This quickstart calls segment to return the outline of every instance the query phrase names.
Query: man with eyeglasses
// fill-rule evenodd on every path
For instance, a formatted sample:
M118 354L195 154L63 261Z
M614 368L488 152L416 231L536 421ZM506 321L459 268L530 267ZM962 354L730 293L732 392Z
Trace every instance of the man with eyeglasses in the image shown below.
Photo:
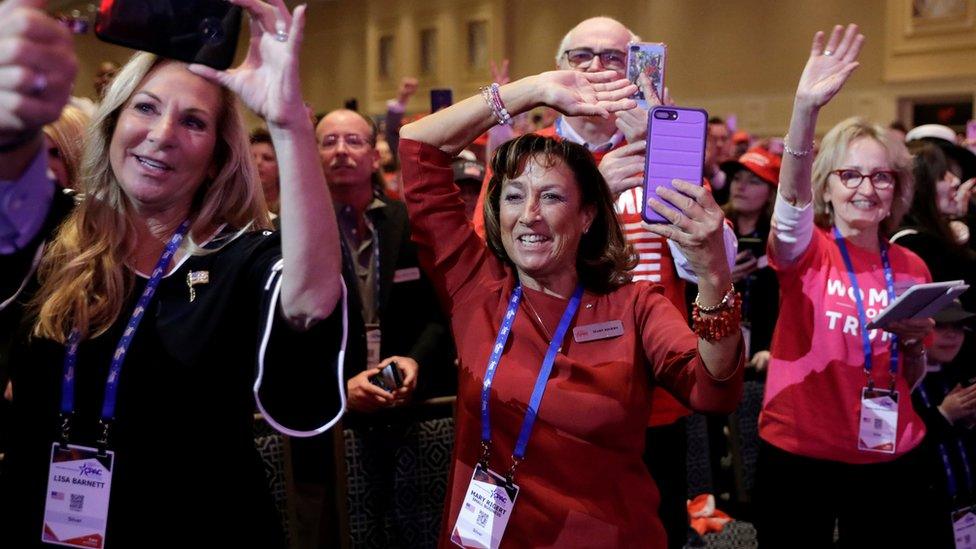
M379 152L376 148L376 126L372 121L355 111L340 109L327 114L316 127L316 134L326 180L335 199L336 213L343 238L344 274L350 297L350 317L361 315L361 322L349 322L360 328L350 334L350 344L346 362L349 410L371 413L406 403L412 397L417 384L419 364L425 364L425 370L439 370L441 375L428 371L432 382L454 377L444 367L450 353L450 337L444 320L438 309L432 287L419 268L414 245L410 242L408 222L404 203L386 198L383 191ZM404 382L401 388L389 391L371 383L369 379L394 362Z
M452 339L430 283L420 269L415 246L411 241L405 205L384 194L375 122L355 111L342 109L327 113L316 127L316 136L325 177L334 198L335 212L342 237L343 277L347 289L349 329L344 370L347 382L348 411L343 427L355 429L362 454L370 457L361 464L383 492L370 499L373 516L390 516L394 507L393 479L397 449L410 422L396 420L403 415L401 406L432 397L456 394L456 374ZM319 533L325 546L339 545L335 535L338 523L337 510L332 506L333 476L325 470L333 457L330 439L307 445L299 459L317 475L326 474L325 478L307 475L317 487L316 500L321 500L323 511ZM400 389L385 390L369 380L393 362L404 384ZM377 539L379 546L395 546L397 539ZM403 535L395 524L394 535Z

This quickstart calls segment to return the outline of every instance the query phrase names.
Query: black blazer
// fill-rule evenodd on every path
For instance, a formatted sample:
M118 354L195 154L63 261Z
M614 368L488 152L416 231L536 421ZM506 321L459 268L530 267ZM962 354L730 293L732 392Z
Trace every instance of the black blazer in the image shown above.
M456 370L454 366L455 351L447 320L441 310L432 285L420 268L416 247L411 241L406 208L402 202L380 197L385 205L372 214L373 228L379 240L380 274L379 316L381 335L381 360L394 355L407 356L417 361L420 366L415 400L456 393ZM350 321L345 369L347 379L363 371L366 364L366 341L360 294L352 257L343 239L343 276L348 292L348 304Z

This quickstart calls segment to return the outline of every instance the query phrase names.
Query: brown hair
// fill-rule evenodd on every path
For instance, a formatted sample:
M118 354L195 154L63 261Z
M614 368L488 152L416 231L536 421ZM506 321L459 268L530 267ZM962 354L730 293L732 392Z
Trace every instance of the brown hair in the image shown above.
M483 210L487 243L492 252L503 261L512 264L502 244L499 216L500 189L505 180L515 178L523 171L528 160L533 159L547 169L561 161L573 174L581 192L583 205L593 205L595 214L594 219L588 231L582 235L576 255L576 268L580 281L586 289L599 293L607 293L631 280L629 272L637 265L637 259L632 247L626 242L616 217L610 191L591 154L587 149L574 143L532 134L527 134L502 144L496 151L491 161L492 173Z
M898 228L902 217L908 210L912 200L914 185L912 170L912 161L904 144L890 139L884 128L858 117L852 117L841 122L832 128L825 136L813 165L811 180L816 225L822 228L831 228L834 223L832 209L823 196L828 184L830 173L841 165L847 150L854 141L860 138L870 138L877 142L886 150L889 167L897 173L890 213L880 224L880 233L886 237L890 235Z

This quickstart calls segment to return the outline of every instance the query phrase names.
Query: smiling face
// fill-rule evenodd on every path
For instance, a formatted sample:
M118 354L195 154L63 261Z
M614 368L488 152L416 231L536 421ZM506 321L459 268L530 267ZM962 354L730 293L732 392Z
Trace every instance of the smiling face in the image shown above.
M197 191L206 179L214 175L213 162L222 100L219 88L202 78L189 72L182 63L164 62L149 72L122 108L111 138L109 158L113 172L127 198L140 211L163 211L172 208L189 208Z
M829 176L823 197L832 206L834 223L842 233L847 236L849 228L860 231L875 230L890 213L897 183L886 189L876 189L869 179L863 179L857 188L851 189L846 187L835 172ZM868 137L860 137L851 142L844 155L842 162L835 168L856 170L865 175L880 171L891 170L886 149L875 139Z
M506 179L502 184L499 202L499 217L501 241L507 255L522 276L538 280L575 272L576 258L581 237L593 221L595 214L593 206L582 204L582 195L571 170L560 160L556 160L550 168L540 163L535 156L527 160L521 173L513 179Z

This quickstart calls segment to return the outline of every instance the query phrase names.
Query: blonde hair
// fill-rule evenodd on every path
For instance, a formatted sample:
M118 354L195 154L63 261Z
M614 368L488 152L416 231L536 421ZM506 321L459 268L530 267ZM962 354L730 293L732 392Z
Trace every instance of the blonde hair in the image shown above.
M886 130L879 125L871 123L860 117L853 117L840 122L829 131L823 139L812 169L812 189L816 224L823 228L830 228L834 225L833 210L824 197L831 171L840 167L851 144L856 140L862 138L871 138L885 149L889 168L896 172L896 178L890 212L880 225L881 235L886 236L892 234L898 227L903 216L910 208L914 187L911 158L904 144L898 141L890 139Z
M145 53L136 53L120 71L105 94L88 131L80 175L85 197L59 229L39 268L40 288L34 299L32 309L36 315L33 335L64 343L72 329L77 328L83 337L97 337L113 325L134 285L135 276L125 263L136 249L135 214L120 186L109 160L110 145L121 111L149 73L163 63L177 63ZM249 158L249 145L236 98L227 89L221 88L222 109L217 118L217 134L213 164L219 168L217 175L200 186L190 210L191 226L183 245L189 254L205 253L195 238L205 238L214 227L224 224L237 229L262 229L271 227L261 188Z
M64 165L68 180L65 187L76 189L78 182L78 174L84 143L84 136L91 121L90 115L78 107L69 104L65 106L58 120L44 127L43 132L52 141L59 152L60 157Z

